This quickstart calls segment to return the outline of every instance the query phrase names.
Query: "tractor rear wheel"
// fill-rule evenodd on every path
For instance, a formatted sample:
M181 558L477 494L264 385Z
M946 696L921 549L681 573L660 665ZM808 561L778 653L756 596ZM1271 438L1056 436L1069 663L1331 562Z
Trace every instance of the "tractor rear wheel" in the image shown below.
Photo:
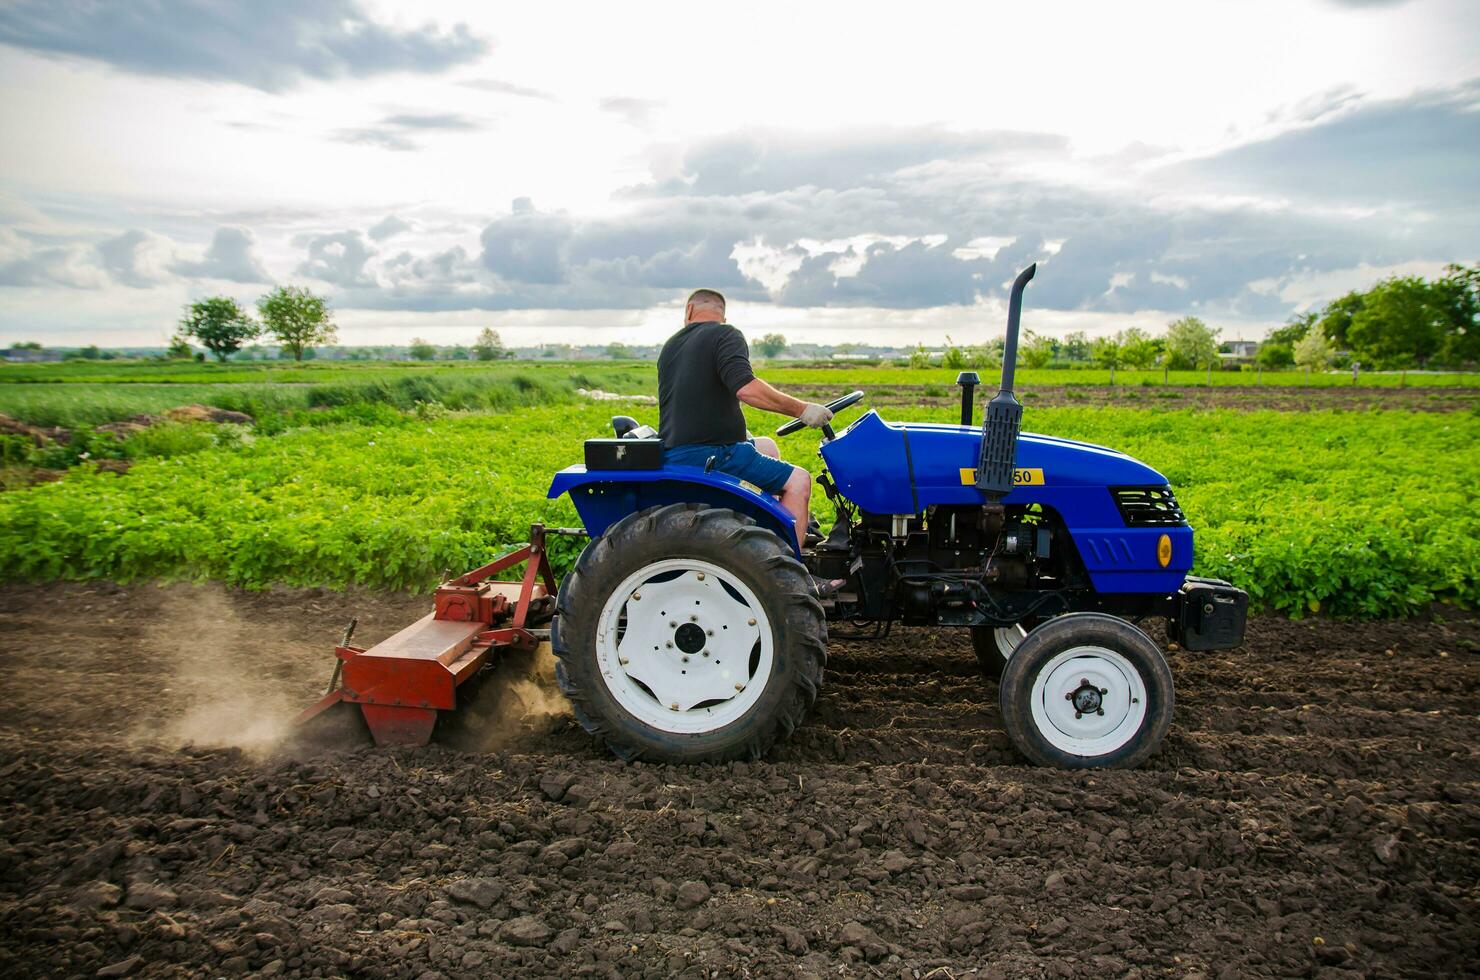
M821 685L826 645L825 613L812 592L811 579L787 542L735 511L696 504L676 504L651 508L626 517L589 544L560 588L551 638L559 682L581 724L623 759L691 763L757 758L801 724Z
M1052 619L1029 632L1009 657L1001 681L999 702L1008 735L1020 752L1035 764L1062 768L1135 767L1154 754L1171 723L1174 701L1171 671L1157 645L1139 628L1119 618L1100 613L1073 613Z

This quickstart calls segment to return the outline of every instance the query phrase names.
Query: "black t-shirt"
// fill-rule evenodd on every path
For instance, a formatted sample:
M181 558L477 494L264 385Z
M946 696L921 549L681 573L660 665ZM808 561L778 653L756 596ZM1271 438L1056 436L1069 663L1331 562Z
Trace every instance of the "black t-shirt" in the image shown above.
M710 321L689 324L666 341L658 357L658 395L661 439L665 447L695 444L730 444L746 440L745 420L735 393L754 378L745 339L738 329L728 324Z

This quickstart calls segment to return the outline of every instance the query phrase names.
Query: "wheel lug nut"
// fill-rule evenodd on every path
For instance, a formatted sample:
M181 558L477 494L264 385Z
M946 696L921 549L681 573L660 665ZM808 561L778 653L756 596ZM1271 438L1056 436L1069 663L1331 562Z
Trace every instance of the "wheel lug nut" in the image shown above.
M670 641L671 642L666 642L665 647L671 649L673 648L674 644Z
M688 663L690 658L686 655L681 657L681 662L684 663Z
M710 629L706 631L706 635L709 636L713 636L715 632L711 629Z
M1073 701L1073 691L1065 694L1064 698L1069 701Z
M697 615L691 614L689 618L690 621L697 621Z
M1075 713L1075 719L1078 720L1082 719L1083 716L1081 712L1077 711Z
M675 628L679 625L678 624L676 620L674 621L670 621L670 628Z
M1104 716L1105 713L1103 709L1097 709L1097 715L1102 716Z
M1103 697L1109 694L1108 689L1102 688L1098 691Z

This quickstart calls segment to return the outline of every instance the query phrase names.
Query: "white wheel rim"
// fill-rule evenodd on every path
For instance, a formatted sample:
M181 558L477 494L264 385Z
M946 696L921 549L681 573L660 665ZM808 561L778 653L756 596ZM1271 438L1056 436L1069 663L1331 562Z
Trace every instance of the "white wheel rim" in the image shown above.
M1052 658L1036 673L1031 694L1032 719L1040 734L1054 747L1071 755L1094 758L1112 753L1129 742L1143 726L1147 714L1145 685L1138 671L1122 654L1099 646L1080 646L1065 651Z
M995 628L993 632L994 641L999 652L1004 660L1009 659L1028 632L1021 624L1015 624L1011 626Z
M730 572L699 559L677 558L655 562L628 576L606 601L597 625L596 652L598 667L607 689L622 707L646 725L671 734L696 734L714 731L743 718L758 701L772 673L774 661L773 639L768 617L756 595Z

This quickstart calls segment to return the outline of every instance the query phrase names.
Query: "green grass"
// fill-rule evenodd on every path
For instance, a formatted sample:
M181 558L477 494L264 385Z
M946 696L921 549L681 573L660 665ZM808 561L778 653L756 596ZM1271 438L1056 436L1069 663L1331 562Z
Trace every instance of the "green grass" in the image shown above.
M124 477L81 468L56 483L0 495L0 565L9 579L182 577L218 579L255 588L275 583L424 588L444 570L470 568L523 538L531 521L573 522L570 503L543 498L553 472L581 458L581 440L608 432L607 416L621 410L655 422L652 407L575 403L422 419L388 411L376 424L341 422L163 459L143 459ZM1473 414L1203 411L1103 408L1030 408L1026 428L1113 446L1145 460L1170 478L1197 532L1196 569L1249 588L1257 604L1296 614L1318 611L1356 617L1406 614L1438 598L1473 606L1480 595L1480 455L1480 417ZM786 457L817 472L816 437L805 433L782 440ZM890 417L950 421L954 409L886 410ZM749 412L752 430L767 433L781 420ZM820 516L830 519L819 491L813 503ZM556 557L561 564L572 558L567 541Z
M101 371L60 379L38 375L18 383L0 383L0 412L35 425L72 427L98 424L193 403L244 412L260 419L300 410L364 403L389 405L410 412L420 403L438 403L449 408L496 410L574 400L579 386L628 393L650 390L655 384L653 368L584 363L559 365L502 362L493 366L380 368L325 370L314 375L289 369L280 373L239 371L229 364L215 381L189 380L208 377L216 365L198 365L168 381L159 373L139 375L126 382L109 381ZM0 381L10 378L7 369L0 369ZM71 369L72 364L39 366ZM141 364L140 369L169 366Z

